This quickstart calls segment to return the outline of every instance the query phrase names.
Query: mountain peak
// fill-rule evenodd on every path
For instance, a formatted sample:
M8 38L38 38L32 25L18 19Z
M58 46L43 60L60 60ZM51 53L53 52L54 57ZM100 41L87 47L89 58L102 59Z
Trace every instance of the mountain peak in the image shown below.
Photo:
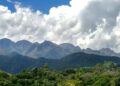
M0 41L5 42L9 43L7 42L14 42L12 41L11 40L7 38L2 38L4 39L0 39Z
M99 50L103 51L107 51L114 52L112 49L108 48L103 48Z
M16 44L31 44L31 42L26 40L19 40L21 41L17 41Z
M58 45L50 41L46 40L40 44L45 45Z
M42 43L53 43L50 41L46 40Z
M99 52L106 54L107 56L107 54L112 56L116 56L118 54L111 49L109 48L103 48L99 50L101 51Z
M63 43L59 45L64 47L65 46L74 47L74 45L69 43Z

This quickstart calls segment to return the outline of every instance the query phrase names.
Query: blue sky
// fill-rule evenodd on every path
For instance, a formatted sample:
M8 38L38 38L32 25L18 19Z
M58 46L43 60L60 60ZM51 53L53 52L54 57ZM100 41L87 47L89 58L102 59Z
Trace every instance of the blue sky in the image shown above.
M13 4L7 2L7 0L0 0L0 5L3 5L8 7L11 11L15 11L14 6Z
M44 13L48 13L50 8L54 6L55 7L62 5L69 5L69 0L11 0L13 1L17 1L21 3L23 5L21 6L30 7L34 10L39 10ZM11 11L15 11L14 6L12 3L7 2L7 0L0 0L0 5L3 5L8 7Z

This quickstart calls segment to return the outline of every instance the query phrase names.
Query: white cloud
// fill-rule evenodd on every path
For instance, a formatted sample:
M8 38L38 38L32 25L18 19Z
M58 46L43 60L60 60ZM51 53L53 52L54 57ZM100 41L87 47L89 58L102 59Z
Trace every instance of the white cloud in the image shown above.
M78 45L82 48L88 48L98 49L107 47L115 50L120 52L120 40L119 42L120 36L120 29L119 31L120 25L120 18L119 13L120 9L120 1L106 0L107 1L101 0L71 0L70 2L70 6L64 5L56 7L53 7L49 10L49 14L44 14L39 11L33 12L30 8L26 7L23 7L17 4L15 4L16 12L12 12L6 7L1 5L0 8L0 38L2 38L6 37L11 39L15 41L22 39L24 39L32 41L36 41L40 42L44 40L50 40L57 43L69 42ZM111 2L112 4L112 9L111 6Z
M8 0L6 1L11 3L13 1L10 0Z

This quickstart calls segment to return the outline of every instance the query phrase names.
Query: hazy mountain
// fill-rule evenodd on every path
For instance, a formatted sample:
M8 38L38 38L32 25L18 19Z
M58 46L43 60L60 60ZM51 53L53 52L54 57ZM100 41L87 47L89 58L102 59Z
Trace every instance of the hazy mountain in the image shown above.
M35 58L42 57L44 57L50 59L59 59L63 57L72 53L79 52L80 52L80 48L75 46L72 46L71 50L69 47L65 47L64 45L64 47L60 45L58 45L49 41L45 41L41 43L34 43L28 47L25 53L24 54L24 55Z
M110 56L116 56L120 57L120 54L118 53L116 53L112 50L108 48L103 48L98 51L102 52L100 53L107 56L109 55Z
M11 53L11 52L15 50L14 47L14 42L13 42L10 40L6 38L2 39L0 41L0 55L7 55Z
M17 53L24 55L25 55L25 54L30 46L32 45L32 43L26 40L20 40L22 41L17 41L14 45L16 46L14 47Z
M0 42L0 48L12 48L14 44L15 43L10 40L11 39L3 38L5 39L1 39Z
M99 50L93 50L89 48L85 49L83 49L82 52L89 54L93 54L105 56L115 56L120 57L120 54L115 52L112 50L108 48L103 48Z
M69 43L62 43L64 44L60 44L60 48L61 47L66 51L68 51L72 53L75 52L80 52L81 50L79 46L75 46ZM69 54L69 53L68 52L68 54Z
M80 49L77 45L77 47L71 44L65 43L67 44L64 44L58 45L54 43L49 41L45 41L41 43L32 43L26 40L22 40L17 42L16 43L10 40L5 38L6 39L1 39L0 42L0 55L8 55L13 52L19 53L19 54L33 58L46 57L44 58L53 59L59 59L65 56L76 52L80 52Z
M45 41L41 43L36 43L38 42L32 43L26 40L21 40L17 42L14 42L9 39L5 38L3 39L1 39L0 42L0 55L8 55L13 52L15 52L28 57L34 58L38 59L36 58L42 57L50 59L60 59L70 54L79 52L83 52L89 54L93 54L105 56L115 56L120 57L120 54L118 53L116 53L112 50L108 48L104 48L99 50L93 50L89 48L85 49L80 49L80 47L79 46L75 46L69 43L64 43L59 45L54 43L50 41Z

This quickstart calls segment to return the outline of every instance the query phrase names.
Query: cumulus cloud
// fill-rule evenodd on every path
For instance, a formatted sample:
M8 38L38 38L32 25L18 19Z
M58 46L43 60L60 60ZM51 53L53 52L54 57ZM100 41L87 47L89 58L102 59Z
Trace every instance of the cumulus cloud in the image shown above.
M44 14L38 10L39 11L34 11L28 7L24 7L20 6L20 4L15 3L16 12L12 12L6 7L1 5L0 8L0 38L5 38L3 37L9 38L15 41L22 39L24 39L32 41L36 41L40 42L44 40L49 40L58 43L69 42L78 45L82 48L90 48L95 49L106 48L110 48L118 52L120 52L120 29L119 31L120 25L120 1L118 0L71 0L69 7L68 5L64 5L56 7L52 7L49 11L49 14Z

